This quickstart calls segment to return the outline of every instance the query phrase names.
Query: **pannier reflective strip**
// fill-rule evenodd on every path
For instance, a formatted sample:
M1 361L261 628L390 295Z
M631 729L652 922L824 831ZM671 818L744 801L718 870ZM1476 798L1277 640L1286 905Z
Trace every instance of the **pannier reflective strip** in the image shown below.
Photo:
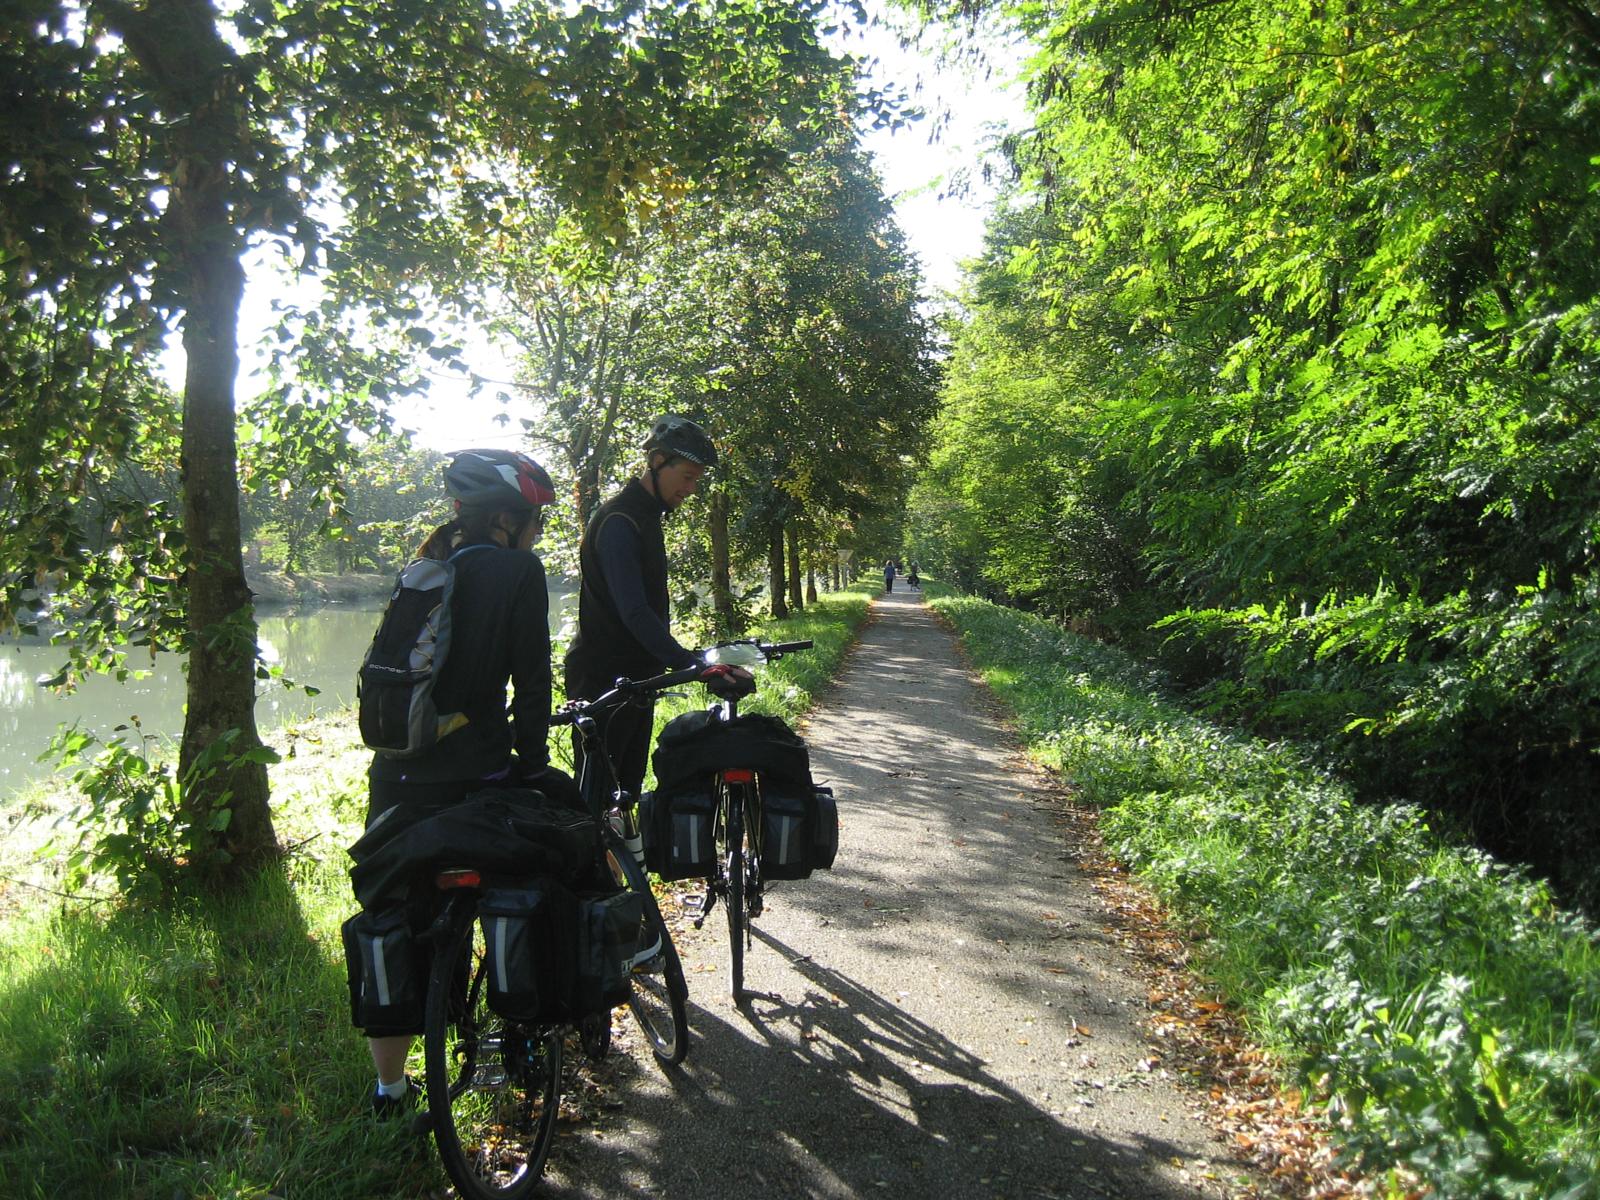
M784 820L781 824L781 833L778 854L778 861L786 863L791 861L789 847L791 830L799 823L794 821Z
M703 816L696 814L689 814L686 821L679 825L679 831L686 836L675 849L680 859L686 861L692 861L696 856L695 848L700 844Z
M509 919L505 917L492 917L491 922L494 931L493 936L495 949L496 988L502 995L510 990L507 968L509 956L506 942L509 923Z
M373 940L374 954L374 981L376 985L378 994L378 1003L383 1006L388 1006L391 1002L386 959L384 951L384 939L380 937Z

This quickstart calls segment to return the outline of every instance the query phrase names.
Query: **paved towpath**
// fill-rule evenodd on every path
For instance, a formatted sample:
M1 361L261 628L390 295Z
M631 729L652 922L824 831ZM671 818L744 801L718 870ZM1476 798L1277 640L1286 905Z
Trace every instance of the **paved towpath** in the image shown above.
M1147 993L1107 931L1108 919L1061 837L1059 793L1019 755L992 696L962 664L955 642L913 592L898 591L875 602L874 619L806 731L816 776L837 791L842 828L836 869L772 888L745 969L753 996L741 1010L727 998L725 927L719 910L699 934L686 927L679 941L689 975L692 1049L682 1069L662 1072L647 1056L615 1058L586 1104L600 1119L565 1128L550 1162L550 1193L570 1197L758 1198L817 1197L1127 1198L1141 1200L1228 1195L1242 1168L1191 1111L1194 1097L1166 1074L1138 1028Z

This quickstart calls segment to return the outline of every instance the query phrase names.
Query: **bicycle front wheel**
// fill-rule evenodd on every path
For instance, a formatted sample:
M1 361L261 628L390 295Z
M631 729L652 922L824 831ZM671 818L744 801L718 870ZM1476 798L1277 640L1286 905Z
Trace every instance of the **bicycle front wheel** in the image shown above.
M726 906L729 940L730 993L737 1003L744 997L744 957L749 920L747 904L744 818L745 817L743 789L724 784L720 801L724 816L723 826L725 842L723 855L727 886Z
M534 1194L554 1136L561 1091L562 1034L557 1026L525 1026L502 1019L489 1008L484 939L472 905L460 905L434 955L427 998L424 1041L426 1088L431 1128L444 1167L464 1200L517 1200Z
M606 835L609 857L624 886L641 895L643 912L628 1001L629 1008L657 1059L668 1065L680 1064L687 1055L689 1042L686 1009L687 985L680 959L645 874L623 842L607 828Z

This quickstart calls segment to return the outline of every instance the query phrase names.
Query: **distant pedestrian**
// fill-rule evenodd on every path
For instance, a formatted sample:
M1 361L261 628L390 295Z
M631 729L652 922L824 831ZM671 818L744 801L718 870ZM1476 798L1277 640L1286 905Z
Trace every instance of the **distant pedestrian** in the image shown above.
M907 578L908 586L914 590L920 590L919 564L914 559L910 564Z
M889 559L885 561L883 569L884 573L885 593L892 593L893 589L893 583L896 573L896 565L893 559Z

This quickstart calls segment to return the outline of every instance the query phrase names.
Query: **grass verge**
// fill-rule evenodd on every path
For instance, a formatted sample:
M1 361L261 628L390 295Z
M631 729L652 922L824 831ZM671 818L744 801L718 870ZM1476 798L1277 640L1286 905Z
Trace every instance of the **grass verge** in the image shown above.
M1552 905L1547 888L1479 853L1441 840L1414 806L1358 806L1341 783L1288 745L1262 743L1192 715L1164 692L1161 679L1120 653L1034 617L934 588L934 607L954 624L976 666L1016 713L1035 755L1060 771L1085 800L1102 809L1105 840L1202 937L1203 969L1249 1019L1255 1032L1323 1102L1347 1157L1399 1196L1422 1184L1439 1196L1591 1200L1600 1195L1600 932Z
M104 902L67 901L30 889L12 889L0 950L0 1195L18 1200L202 1197L220 1200L369 1200L373 1196L439 1197L448 1186L427 1141L411 1137L395 1122L378 1126L367 1114L371 1067L362 1038L350 1026L339 925L353 911L343 850L358 834L364 815L366 753L348 715L315 721L275 741L286 758L272 768L275 819L284 842L297 847L285 872L262 878L245 894L186 911L147 911ZM765 670L750 708L796 719L832 678L866 613L870 586L827 595L802 614L755 631L768 640L814 639L817 647ZM660 720L704 700L697 694L660 706Z

